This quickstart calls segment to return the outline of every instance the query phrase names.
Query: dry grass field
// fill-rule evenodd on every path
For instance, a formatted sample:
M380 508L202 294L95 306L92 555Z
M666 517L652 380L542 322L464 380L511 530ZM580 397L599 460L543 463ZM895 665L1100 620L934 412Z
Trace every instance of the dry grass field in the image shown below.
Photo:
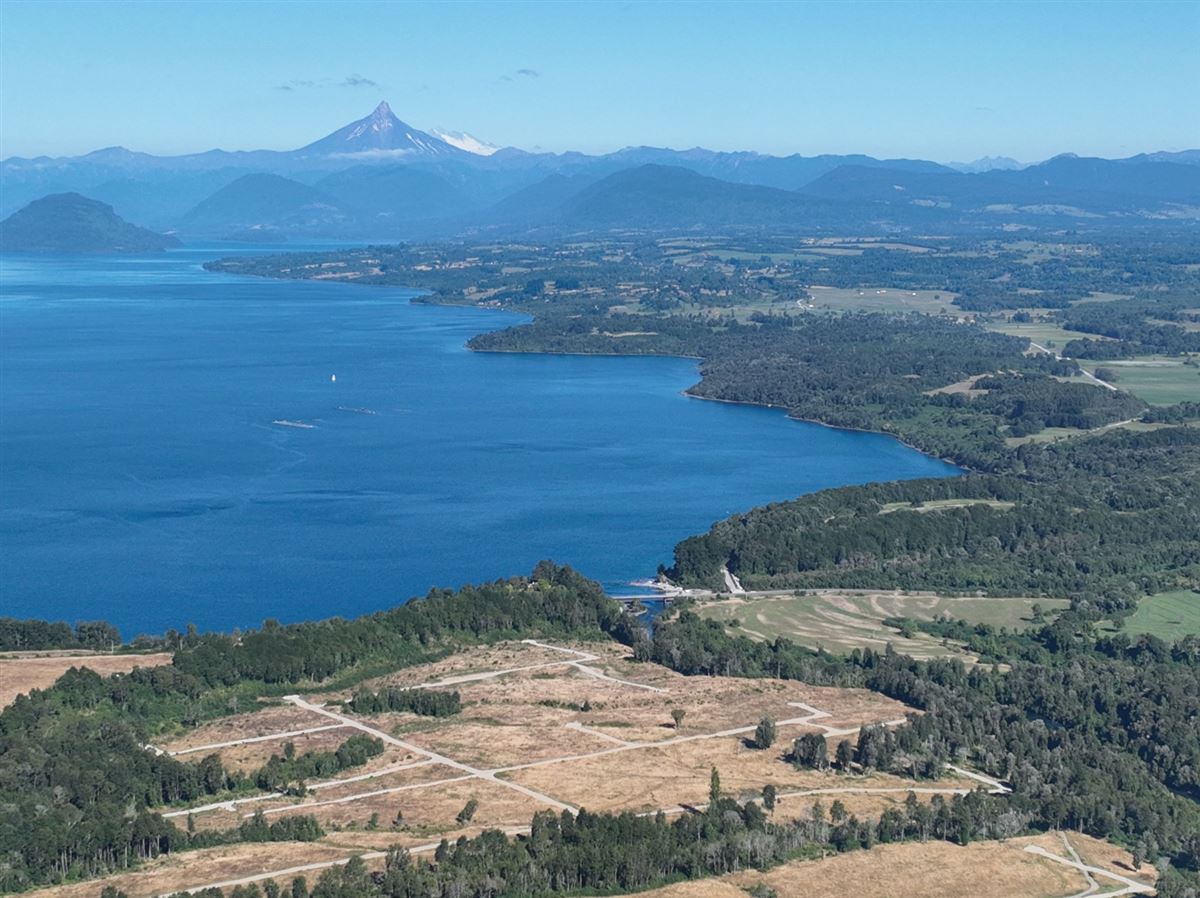
M912 789L923 802L976 788L979 783L953 772L937 782L908 780L891 774L851 775L796 769L784 759L791 740L805 732L822 732L831 742L855 738L862 724L900 725L912 709L875 693L778 680L682 676L658 665L634 663L617 643L552 645L522 642L468 651L378 680L373 684L456 689L463 700L460 714L437 720L408 713L350 714L341 705L346 693L299 695L199 727L160 748L198 758L213 750L230 766L252 769L292 740L298 752L331 748L358 731L383 740L387 750L365 765L307 785L304 796L249 794L170 813L179 826L189 814L196 829L228 829L260 811L270 820L297 814L313 815L327 831L319 843L300 850L275 844L239 846L214 852L187 852L112 881L134 897L249 878L291 878L295 865L328 863L398 844L423 853L442 839L474 834L489 827L519 833L536 811L572 809L682 813L707 801L711 770L718 768L724 793L745 800L758 797L764 785L773 783L781 796L774 814L779 821L806 816L817 800L828 808L838 799L853 813L875 813L904 800ZM757 750L747 740L763 715L777 721L778 741L768 750ZM674 727L671 709L684 711L682 727ZM469 801L476 806L470 820L458 819ZM83 895L72 888L44 894ZM321 869L303 871L314 880Z
M1038 837L976 843L963 847L941 842L893 844L812 861L796 861L765 872L744 872L713 880L682 883L638 894L638 898L745 898L751 888L764 884L782 898L915 898L1062 898L1084 894L1104 895L1123 887L1120 882L1096 876L1099 887L1091 890L1083 872L1024 850L1033 844L1061 857L1070 857L1060 836L1049 834ZM1112 870L1125 877L1132 873L1112 860L1124 853L1110 845L1071 832L1068 839L1086 863ZM1151 883L1152 868L1143 869L1143 880ZM1097 862L1091 855L1106 859Z
M104 886L112 885L132 898L145 898L170 894L197 884L218 882L347 857L345 849L313 843L279 842L280 843L234 845L179 853L161 857L144 865L135 871L106 878L102 881L91 881L28 892L26 898L96 898Z
M888 618L907 617L917 620L932 620L944 615L965 621L1019 629L1029 627L1034 603L1040 605L1048 615L1067 606L1065 599L947 597L921 593L820 590L797 596L791 593L755 593L700 605L695 611L703 617L720 620L736 632L761 640L772 640L780 635L811 648L822 647L831 652L849 652L858 647L883 651L890 642L900 652L922 659L953 656L974 660L959 644L941 640L919 631L907 637L883 622ZM929 513L937 512L930 502Z
M71 667L86 667L102 675L128 672L137 667L151 667L169 664L172 657L170 653L109 655L101 654L68 654L31 652L27 653L6 653L0 657L0 708L7 706L19 695L50 686Z
M790 681L712 677L683 677L659 666L633 663L624 658L625 648L611 644L564 646L560 649L517 643L443 659L376 683L434 684L461 692L463 712L439 720L407 713L346 716L401 742L367 765L310 787L306 797L238 798L232 806L209 809L194 815L198 828L229 828L259 809L269 816L310 812L328 828L363 830L372 820L389 830L400 813L402 842L459 830L454 817L470 797L477 797L480 809L471 826L520 827L539 809L555 807L538 796L573 807L648 811L704 800L712 767L719 767L731 794L757 795L768 781L785 791L837 789L857 797L862 789L905 790L911 783L890 777L851 778L795 770L781 758L791 739L805 732L827 731L851 737L860 724L902 721L909 708L870 691L811 686ZM162 748L177 751L244 740L261 740L213 749L228 763L247 769L262 763L288 740L300 750L334 747L355 730L301 707L287 703L213 722ZM778 749L757 752L743 743L763 715L779 721ZM263 740L264 735L333 726L307 735ZM972 787L968 780L948 779L935 785L944 790ZM674 707L685 711L684 726L676 731L671 715ZM330 701L329 694L308 696L314 705Z

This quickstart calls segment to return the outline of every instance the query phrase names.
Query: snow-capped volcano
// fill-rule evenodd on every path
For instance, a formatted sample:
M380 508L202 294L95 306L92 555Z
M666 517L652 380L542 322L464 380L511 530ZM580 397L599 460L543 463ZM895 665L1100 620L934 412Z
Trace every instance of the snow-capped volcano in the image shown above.
M429 133L447 143L460 149L473 154L483 156L489 156L498 151L501 147L482 141L466 132L446 130L439 128L433 128Z
M308 155L358 155L363 157L400 155L442 156L459 154L463 150L445 140L410 126L396 117L387 102L383 100L370 115L356 121L301 149L298 153Z

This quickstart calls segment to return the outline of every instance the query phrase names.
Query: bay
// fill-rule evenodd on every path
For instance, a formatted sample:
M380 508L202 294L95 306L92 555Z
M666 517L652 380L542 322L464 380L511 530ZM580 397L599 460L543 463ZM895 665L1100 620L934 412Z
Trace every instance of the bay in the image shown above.
M439 587L526 573L542 557L571 564L617 593L670 560L674 544L724 516L831 486L959 473L887 437L789 421L781 411L689 399L681 392L699 378L694 360L470 353L463 345L473 334L522 321L510 313L409 303L415 292L335 283L261 280L206 273L200 265L237 247L195 247L147 258L9 257L0 260L0 615L70 620L107 618L129 636L193 624L205 630L369 612Z

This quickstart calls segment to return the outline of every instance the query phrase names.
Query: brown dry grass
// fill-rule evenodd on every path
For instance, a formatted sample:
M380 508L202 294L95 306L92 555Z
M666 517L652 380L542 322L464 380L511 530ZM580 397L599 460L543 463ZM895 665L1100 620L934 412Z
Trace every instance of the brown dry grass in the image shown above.
M403 842L422 842L464 829L456 820L456 816L472 797L478 801L478 808L470 823L470 829L526 827L536 812L546 810L549 806L495 782L473 778L411 791L390 794L355 802L318 809L317 815L324 825L331 827L364 826L374 812L378 814L381 825L388 826L399 812L403 814Z
M25 694L34 689L43 689L51 685L71 667L86 667L103 676L119 673L126 673L137 667L151 667L169 664L172 658L171 653L160 653L140 655L36 654L32 653L0 656L0 708L7 707L18 695Z
M198 829L231 829L239 825L248 816L260 810L268 812L268 819L274 820L281 812L312 814L322 821L342 819L339 814L352 804L366 806L369 800L353 797L382 790L419 785L462 775L460 771L437 764L426 764L418 767L386 773L366 779L340 783L311 791L305 797L287 796L238 804L232 809L222 808L195 815L194 820ZM368 771L368 764L330 778L329 782L348 778ZM323 805L322 803L344 799L355 799L347 805ZM412 758L399 753L392 755L393 760L411 762ZM386 801L388 797L398 798L401 793L393 793L373 800L377 803ZM369 819L369 812L362 821Z
M1031 842L1061 853L1062 842L1051 835L1031 839L1016 839L1005 842L981 842L962 847L940 842L893 844L812 861L792 862L766 872L745 872L713 880L688 882L637 894L641 898L745 898L747 889L761 883L775 890L779 898L901 898L1041 898L1076 894L1087 887L1082 874L1021 850Z
M570 655L519 643L466 652L375 682L407 685L538 665L499 677L464 679L453 685L463 696L464 712L447 720L392 713L361 718L377 729L485 770L547 760L543 766L511 771L504 776L554 798L593 810L648 810L706 802L711 768L719 768L725 793L745 798L759 795L764 784L772 782L781 793L814 789L877 788L902 790L884 795L821 795L827 808L839 797L852 813L874 813L903 800L910 787L971 788L970 781L951 779L935 784L918 783L892 776L848 777L795 769L782 758L792 738L816 728L803 724L780 724L778 746L765 752L747 748L739 734L708 738L689 737L753 726L766 714L779 721L807 716L810 712L789 703L800 702L830 713L818 722L839 729L903 717L908 707L868 691L809 686L789 680L683 677L656 665L632 663L623 647L612 644L573 646L600 657L583 663L612 677L658 687L659 693L591 675L570 665ZM347 851L399 844L414 847L438 838L493 827L512 830L526 825L543 803L498 783L478 778L457 779L463 772L436 763L311 792L306 799L280 798L197 815L197 826L229 828L256 810L312 814L331 832L321 843ZM175 749L326 725L330 720L288 705L274 705L212 723L165 747ZM220 750L230 766L252 767L282 749L282 739ZM367 767L345 772L334 780L424 757L394 747ZM341 742L351 731L340 729L293 738L298 751ZM784 797L775 813L780 820L807 814L816 797ZM479 801L477 816L464 828L454 818L471 797ZM675 731L669 713L674 706L686 710L683 729ZM403 826L392 828L398 811L403 815ZM380 829L365 829L374 815ZM575 710L586 701L590 712Z
M1068 838L1085 864L1115 871L1120 874L1152 883L1158 877L1157 869L1151 864L1147 863L1135 871L1131 853L1111 843L1078 833L1069 833Z
M174 741L161 743L159 747L169 752L178 752L203 746L333 725L330 719L290 705L271 705L260 709L217 720L192 730ZM214 750L228 768L244 771L256 769L266 763L272 755L282 753L284 744L289 741L295 745L297 753L334 750L356 731L351 728L344 727L311 733L228 747ZM181 756L184 760L199 761L208 751L194 751ZM399 762L401 758L393 755L385 761L376 758L373 765L382 766Z
M451 655L437 661L405 669L367 681L364 685L374 690L384 686L410 686L517 668L543 664L561 665L572 660L572 656L552 650L519 642L511 642L477 648ZM456 684L448 683L448 687Z
M27 898L95 898L105 885L112 885L124 892L131 898L144 898L171 893L183 888L259 874L283 868L348 856L345 850L312 843L278 842L280 843L236 845L178 853L149 862L137 871L88 882L50 888L28 893Z
M618 810L649 811L681 804L692 805L707 803L711 769L717 767L724 793L742 798L760 794L764 784L774 784L779 792L818 789L873 788L899 789L918 788L972 788L970 781L949 778L933 783L919 783L886 774L846 778L830 772L798 770L782 759L783 744L766 751L746 748L738 738L717 738L617 752L591 758L548 764L504 774L507 778L567 802L595 811ZM821 797L827 807L839 796L835 794ZM787 798L781 806L786 808L800 800ZM894 793L902 801L905 793Z

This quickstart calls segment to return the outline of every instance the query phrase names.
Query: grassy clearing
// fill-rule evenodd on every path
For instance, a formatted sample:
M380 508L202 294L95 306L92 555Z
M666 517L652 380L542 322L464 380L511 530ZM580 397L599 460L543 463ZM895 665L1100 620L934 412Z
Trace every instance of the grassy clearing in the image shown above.
M1117 372L1116 386L1154 405L1170 405L1185 401L1200 401L1200 368L1185 365L1181 358L1155 356L1105 362L1081 361L1081 366L1093 373L1099 366Z
M1066 600L1022 598L964 598L936 596L931 594L859 593L820 590L812 595L758 594L700 605L696 610L702 616L724 622L730 629L756 639L771 640L780 635L810 647L848 653L856 648L884 649L889 642L899 651L917 658L950 657L970 657L958 644L948 643L918 631L909 638L883 623L886 618L907 617L917 620L933 620L944 614L973 624L981 623L1018 629L1031 625L1034 603L1049 612L1067 607Z
M961 318L967 314L951 303L958 295L949 291L917 290L904 290L888 287L842 288L823 286L813 286L808 289L815 309L843 312L874 311L891 312L905 312L914 311L929 314L946 314Z
M1158 594L1141 600L1134 614L1127 618L1121 630L1131 635L1150 634L1171 642L1189 634L1200 634L1200 593L1188 589Z
M1061 349L1063 345L1072 340L1089 336L1078 332L1068 331L1055 321L1039 320L1028 322L1016 322L1006 319L984 321L985 326L989 329L1014 336L1023 337L1051 349Z
M126 673L137 667L153 667L172 663L171 653L109 655L97 654L50 654L30 653L26 654L14 654L0 659L0 708L7 706L20 694L28 694L31 690L48 688L71 667L86 667L104 676L116 673Z
M1015 503L1009 501L980 499L948 499L946 500L932 500L915 505L903 502L889 503L884 504L879 513L884 514L902 510L921 512L934 511L966 507L976 505L984 505L1001 510L1011 509Z
M1134 431L1149 431L1156 430L1174 425L1158 423L1145 423L1138 421L1124 421L1102 426L1094 429L1060 428L1051 427L1034 434L1018 437L1007 437L1005 441L1008 446L1015 447L1029 443L1044 443L1102 432L1106 430L1118 427L1122 429Z
M963 847L941 842L892 844L820 859L793 861L765 871L745 871L713 879L685 882L641 893L639 898L744 898L758 890L765 894L819 898L918 896L925 898L1042 898L1089 893L1088 883L1081 872L1022 850L1029 845L1037 845L1061 857L1068 854L1061 838L1053 834L1007 840L979 842ZM1128 853L1110 844L1070 832L1070 844L1097 866L1129 877ZM1100 875L1096 894L1109 894L1119 887L1119 882ZM1147 865L1138 873L1145 881L1152 882L1156 871Z

